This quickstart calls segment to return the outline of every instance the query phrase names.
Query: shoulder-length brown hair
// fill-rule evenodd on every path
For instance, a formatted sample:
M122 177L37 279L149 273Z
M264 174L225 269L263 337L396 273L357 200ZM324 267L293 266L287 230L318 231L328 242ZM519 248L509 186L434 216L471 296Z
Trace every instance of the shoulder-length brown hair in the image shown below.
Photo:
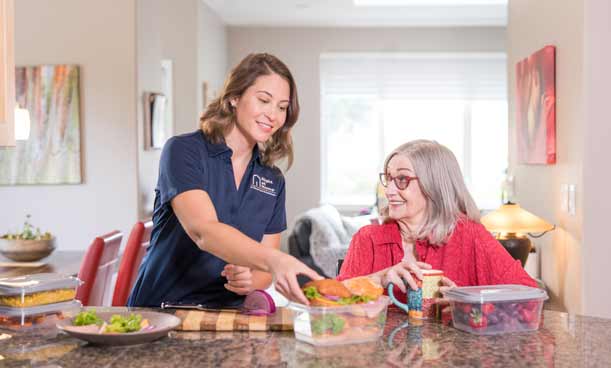
M224 142L224 135L233 127L236 122L235 112L231 105L230 101L241 96L249 87L253 85L258 77L265 75L277 74L288 82L290 89L290 94L285 123L267 142L259 144L261 159L264 165L272 166L280 159L287 157L287 169L291 166L293 159L292 139L290 133L298 118L299 108L296 85L292 75L287 66L275 56L265 53L254 53L247 56L232 70L225 81L224 87L219 97L211 102L200 119L201 128L208 138L214 143Z

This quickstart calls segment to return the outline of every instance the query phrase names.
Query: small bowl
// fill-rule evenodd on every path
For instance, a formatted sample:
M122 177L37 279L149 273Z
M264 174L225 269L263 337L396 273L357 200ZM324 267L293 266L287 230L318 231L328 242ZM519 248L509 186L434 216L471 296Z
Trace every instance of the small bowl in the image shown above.
M52 253L55 248L55 237L45 240L30 240L8 239L0 239L0 254L14 261L21 262L28 262L37 261L46 257Z

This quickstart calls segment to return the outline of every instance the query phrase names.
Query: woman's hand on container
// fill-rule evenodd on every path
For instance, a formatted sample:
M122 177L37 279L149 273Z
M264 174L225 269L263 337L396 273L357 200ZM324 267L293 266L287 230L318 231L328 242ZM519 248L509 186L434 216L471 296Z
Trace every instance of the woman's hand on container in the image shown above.
M423 262L415 262L401 261L401 262L392 267L390 267L382 278L382 283L385 288L391 283L400 289L403 293L407 293L406 284L415 291L418 287L416 279L422 279L422 269L431 269L432 266Z
M447 277L443 276L441 279L441 283L440 290L441 293L444 293L448 291L453 288L457 287L456 283L455 283L450 279Z
M309 304L300 287L297 280L297 275L304 275L313 280L319 280L324 278L294 257L277 250L269 259L268 264L269 272L272 274L276 290L286 297L287 299L307 305Z

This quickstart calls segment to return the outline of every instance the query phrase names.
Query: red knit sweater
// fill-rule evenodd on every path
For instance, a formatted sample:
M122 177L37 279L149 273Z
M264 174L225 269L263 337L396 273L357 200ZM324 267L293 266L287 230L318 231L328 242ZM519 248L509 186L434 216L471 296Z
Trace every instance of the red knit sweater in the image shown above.
M438 245L429 244L428 241L417 241L415 245L417 260L430 264L432 268L444 271L444 275L452 280L459 286L471 286L505 284L519 284L537 287L537 283L525 272L519 260L514 260L501 244L479 223L469 220L461 219L456 225L454 230L446 244ZM371 274L399 263L403 259L404 253L399 228L396 222L379 225L369 225L360 229L353 237L339 275L336 279L340 280ZM396 296L403 301L406 295L401 295L400 290L395 290Z

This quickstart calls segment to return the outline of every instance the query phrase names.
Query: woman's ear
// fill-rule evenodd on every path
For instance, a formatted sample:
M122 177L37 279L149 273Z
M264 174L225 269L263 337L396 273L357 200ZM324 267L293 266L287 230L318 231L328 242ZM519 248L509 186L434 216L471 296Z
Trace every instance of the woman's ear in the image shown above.
M230 105L234 108L236 107L237 103L237 98L233 98L231 99L230 100Z

